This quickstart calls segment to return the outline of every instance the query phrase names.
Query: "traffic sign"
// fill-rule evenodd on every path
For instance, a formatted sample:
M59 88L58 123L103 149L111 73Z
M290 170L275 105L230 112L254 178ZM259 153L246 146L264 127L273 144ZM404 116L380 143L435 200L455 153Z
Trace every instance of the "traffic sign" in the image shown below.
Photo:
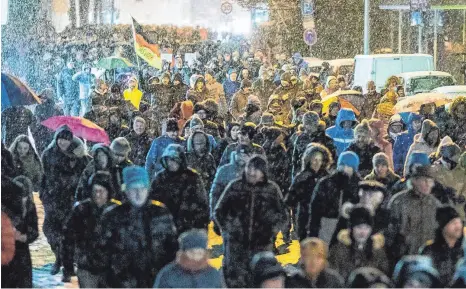
M317 35L315 30L313 29L307 29L304 31L303 38L304 41L307 45L312 46L317 42Z
M221 9L222 13L226 14L226 15L231 13L233 8L232 4L229 2L225 2L221 4Z

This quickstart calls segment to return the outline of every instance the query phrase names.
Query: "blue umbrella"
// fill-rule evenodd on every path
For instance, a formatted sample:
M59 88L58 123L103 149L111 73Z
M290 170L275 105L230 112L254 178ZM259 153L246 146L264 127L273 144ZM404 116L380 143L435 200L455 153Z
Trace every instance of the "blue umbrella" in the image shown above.
M1 73L1 109L3 112L6 108L14 106L32 105L33 104L41 103L40 98L27 86L23 83L17 78L9 74Z

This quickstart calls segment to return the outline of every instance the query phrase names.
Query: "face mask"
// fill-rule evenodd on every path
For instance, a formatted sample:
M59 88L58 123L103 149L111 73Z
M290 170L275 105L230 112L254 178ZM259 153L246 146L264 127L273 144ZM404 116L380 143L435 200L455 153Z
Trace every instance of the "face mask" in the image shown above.
M392 139L396 139L400 134L401 136L401 133L397 133L389 132L389 134Z

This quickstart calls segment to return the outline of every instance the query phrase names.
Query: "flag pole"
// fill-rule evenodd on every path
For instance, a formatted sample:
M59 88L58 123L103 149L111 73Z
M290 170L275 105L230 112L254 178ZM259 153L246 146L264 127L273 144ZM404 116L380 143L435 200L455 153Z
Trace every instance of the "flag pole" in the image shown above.
M133 47L136 48L135 46L136 42L136 33L134 25L134 19L131 14L130 14L132 26L133 38ZM138 68L139 71L140 69L140 65L139 56L137 54L136 49L134 49L136 56Z

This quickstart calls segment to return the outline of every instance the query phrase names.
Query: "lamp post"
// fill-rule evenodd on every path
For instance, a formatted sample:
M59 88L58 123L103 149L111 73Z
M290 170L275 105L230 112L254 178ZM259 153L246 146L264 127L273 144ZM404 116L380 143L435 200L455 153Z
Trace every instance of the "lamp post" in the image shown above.
M364 0L364 55L369 55L370 51L369 48L370 36L370 32L369 27L370 23L369 15L370 9L370 5L369 1L371 0Z

